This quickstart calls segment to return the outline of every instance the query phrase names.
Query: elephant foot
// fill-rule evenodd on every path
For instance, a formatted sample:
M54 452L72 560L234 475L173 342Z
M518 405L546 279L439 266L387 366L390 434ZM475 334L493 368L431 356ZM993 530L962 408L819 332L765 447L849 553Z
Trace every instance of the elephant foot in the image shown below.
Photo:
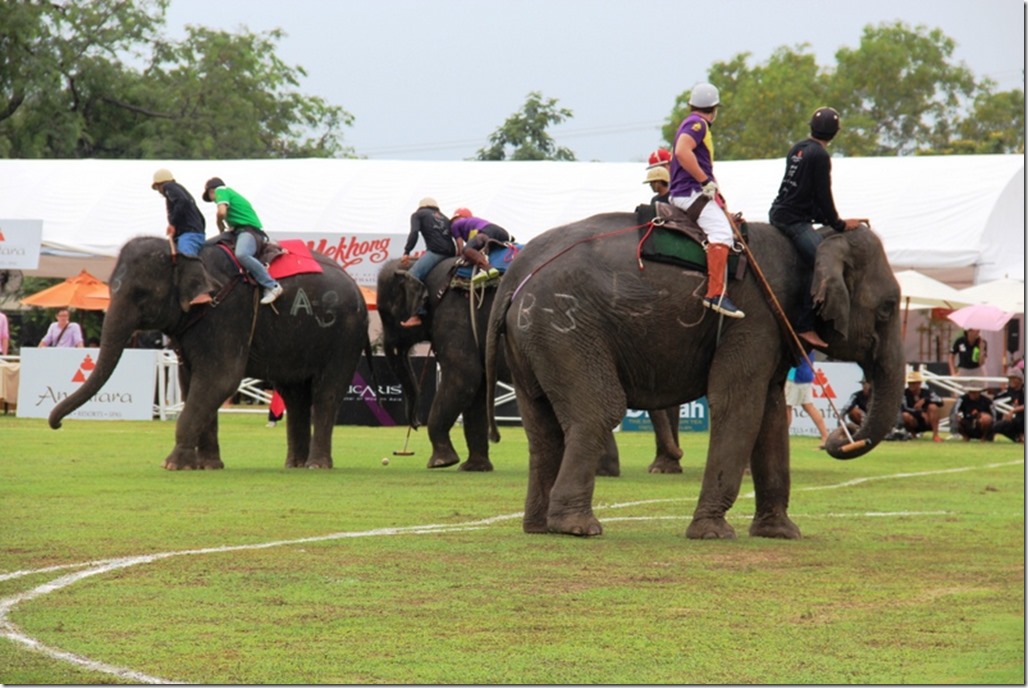
M678 474L682 473L682 469L679 458L673 459L669 457L661 455L656 457L648 468L648 473L655 474Z
M303 466L309 469L333 469L333 462L331 458L326 459L309 459Z
M163 469L176 471L181 470L194 470L204 467L198 464L197 457L195 452L183 451L177 449L167 456L162 465Z
M197 467L202 470L217 470L224 469L224 464L217 456L212 458L203 458L198 461Z
M459 466L459 470L463 471L482 472L492 472L494 469L493 465L488 458L482 459L472 459L470 458Z
M547 519L547 530L552 533L567 534L585 537L602 535L603 529L599 521L589 512L588 514L575 514L558 517L552 516Z
M734 539L737 537L734 528L723 518L694 518L685 533L686 537L690 539Z
M749 528L749 536L758 537L788 539L801 539L801 534L799 529L786 515L770 515L765 517L755 517Z
M459 457L455 454L439 455L433 454L430 458L427 464L427 468L431 469L448 467L459 463L460 461Z
M597 470L596 475L602 477L620 477L620 467L618 463L615 463L611 465L601 465Z
M550 532L547 527L545 519L539 520L525 518L523 521L523 532L530 534L546 534Z

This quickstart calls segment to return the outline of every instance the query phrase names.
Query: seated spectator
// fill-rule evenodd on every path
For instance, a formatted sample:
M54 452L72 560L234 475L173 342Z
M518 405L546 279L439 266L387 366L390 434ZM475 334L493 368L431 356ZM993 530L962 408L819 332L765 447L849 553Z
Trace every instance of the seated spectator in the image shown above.
M1012 411L1005 413L994 425L994 434L1004 435L1014 442L1024 443L1024 372L1019 368L1013 367L1008 370L1008 388L996 396L994 402L1007 401L1012 407Z
M904 398L901 409L902 424L906 431L915 436L931 429L933 442L942 442L939 432L940 410L943 405L942 399L929 388L923 386L923 374L919 371L913 371L907 375L907 386L904 392Z
M861 390L852 394L841 412L844 418L858 425L861 425L867 413L870 394L871 383L865 377L861 377Z
M954 407L954 416L956 420L956 429L965 441L972 439L980 439L986 441L992 441L994 412L992 399L984 393L981 383L973 383L967 387L967 391L957 401Z

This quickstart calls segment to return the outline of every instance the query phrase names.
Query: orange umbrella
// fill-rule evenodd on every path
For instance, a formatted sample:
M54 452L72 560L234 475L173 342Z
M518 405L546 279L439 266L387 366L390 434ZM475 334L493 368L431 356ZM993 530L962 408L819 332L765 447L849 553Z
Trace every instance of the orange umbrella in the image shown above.
M106 310L109 304L110 297L109 288L104 282L89 274L85 269L79 275L67 279L63 282L48 288L22 299L21 303L25 305L48 308L59 308L72 307L87 310Z

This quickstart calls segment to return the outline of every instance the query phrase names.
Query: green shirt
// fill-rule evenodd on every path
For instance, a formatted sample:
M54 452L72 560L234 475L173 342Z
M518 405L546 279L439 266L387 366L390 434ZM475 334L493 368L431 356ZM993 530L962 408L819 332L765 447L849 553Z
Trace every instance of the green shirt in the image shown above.
M228 208L225 219L226 223L233 229L245 226L249 226L262 229L262 224L252 206L244 197L234 190L228 187L218 187L214 192L215 203L219 205L226 204Z

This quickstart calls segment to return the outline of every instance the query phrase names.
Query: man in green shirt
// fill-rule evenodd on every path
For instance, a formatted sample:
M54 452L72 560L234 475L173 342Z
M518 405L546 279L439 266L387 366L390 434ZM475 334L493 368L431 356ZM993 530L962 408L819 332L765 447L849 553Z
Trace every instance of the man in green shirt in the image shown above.
M264 290L260 304L269 304L276 300L283 292L281 285L271 277L262 263L255 257L260 243L268 238L257 215L249 201L233 189L229 188L219 177L213 177L206 182L202 197L205 201L217 203L217 225L220 231L227 231L236 233L235 254L241 263Z

